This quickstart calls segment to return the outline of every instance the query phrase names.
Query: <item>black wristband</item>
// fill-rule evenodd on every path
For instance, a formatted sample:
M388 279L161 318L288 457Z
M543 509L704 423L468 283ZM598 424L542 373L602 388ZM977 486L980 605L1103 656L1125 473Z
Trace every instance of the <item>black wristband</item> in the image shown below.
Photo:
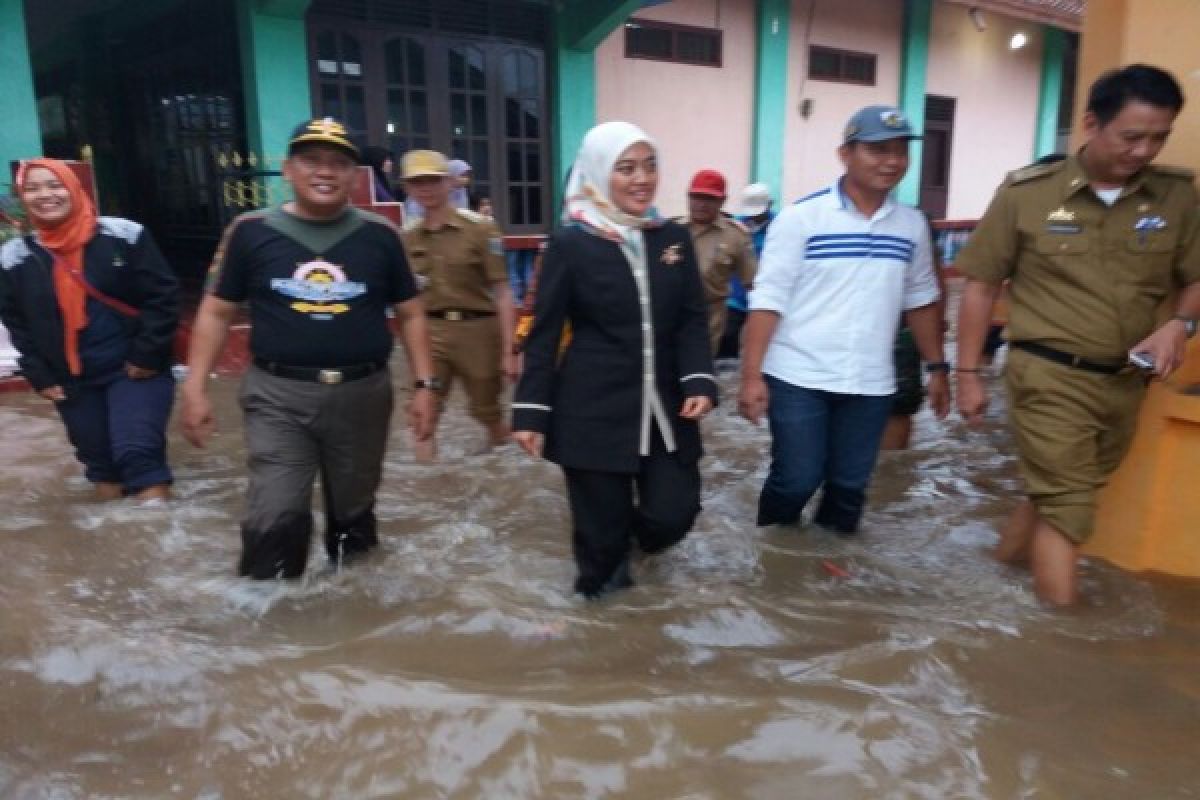
M930 362L925 364L924 368L927 373L949 373L951 368L949 363L944 361L940 361L938 362Z

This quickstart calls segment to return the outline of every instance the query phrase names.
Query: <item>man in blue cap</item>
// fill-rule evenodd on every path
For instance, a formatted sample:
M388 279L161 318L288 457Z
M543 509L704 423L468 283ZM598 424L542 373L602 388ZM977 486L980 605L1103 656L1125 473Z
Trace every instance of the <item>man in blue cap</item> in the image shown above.
M896 388L892 349L902 313L912 331L929 375L929 403L940 418L948 412L950 400L928 223L918 210L897 204L891 194L909 167L909 141L917 137L900 109L871 105L850 117L838 153L846 171L832 186L819 190L782 211L770 227L749 304L750 312L744 333L739 412L755 423L766 413L772 433L772 463L759 499L758 525L796 525L807 502L819 488L824 491L813 521L822 527L845 535L858 530L868 485Z

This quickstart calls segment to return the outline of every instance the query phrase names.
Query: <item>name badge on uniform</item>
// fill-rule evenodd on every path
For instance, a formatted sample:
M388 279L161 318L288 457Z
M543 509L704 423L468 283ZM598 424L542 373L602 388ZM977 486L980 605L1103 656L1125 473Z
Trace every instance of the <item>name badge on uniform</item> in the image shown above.
M1075 223L1048 223L1046 227L1046 232L1052 234L1078 234L1082 232L1082 225Z

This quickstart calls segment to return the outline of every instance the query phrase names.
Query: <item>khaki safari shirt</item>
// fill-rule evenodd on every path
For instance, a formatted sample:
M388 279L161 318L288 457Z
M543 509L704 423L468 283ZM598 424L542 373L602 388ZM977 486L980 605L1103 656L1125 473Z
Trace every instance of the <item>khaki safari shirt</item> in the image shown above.
M411 268L422 288L421 298L427 311L465 310L485 313L496 311L493 295L494 284L508 280L501 235L495 225L482 216L457 209L444 226L436 230L427 229L421 219L406 225L402 235Z
M678 219L691 233L704 288L706 301L711 304L725 301L729 295L730 278L736 273L747 288L751 285L757 270L757 262L751 238L739 224L719 214L716 221L697 232L696 227L684 217Z
M1035 342L1086 358L1122 364L1129 349L1154 330L1160 305L1172 290L1200 280L1200 219L1191 171L1150 165L1127 183L1111 207L1094 194L1080 160L1074 156L1055 164L1032 166L1009 174L955 264L968 277L995 285L1012 280L1008 339Z

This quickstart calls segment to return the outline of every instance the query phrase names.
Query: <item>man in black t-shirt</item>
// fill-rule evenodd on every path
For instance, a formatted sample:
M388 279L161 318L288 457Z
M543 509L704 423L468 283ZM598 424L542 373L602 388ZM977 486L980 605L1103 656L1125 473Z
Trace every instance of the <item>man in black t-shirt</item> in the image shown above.
M207 291L195 318L181 412L184 435L202 448L216 426L205 385L240 304L248 303L252 327L250 346L253 361L241 388L250 476L239 573L256 578L295 577L304 572L312 529L311 496L314 479L320 472L327 523L324 539L328 556L336 564L377 544L374 508L392 409L392 384L387 364L393 345L385 309L395 304L410 367L416 379L408 420L418 441L431 438L435 419L434 381L425 316L396 228L384 219L348 206L358 153L340 122L327 118L299 125L290 141L282 175L293 187L295 199L278 208L244 214L226 228L209 273Z

